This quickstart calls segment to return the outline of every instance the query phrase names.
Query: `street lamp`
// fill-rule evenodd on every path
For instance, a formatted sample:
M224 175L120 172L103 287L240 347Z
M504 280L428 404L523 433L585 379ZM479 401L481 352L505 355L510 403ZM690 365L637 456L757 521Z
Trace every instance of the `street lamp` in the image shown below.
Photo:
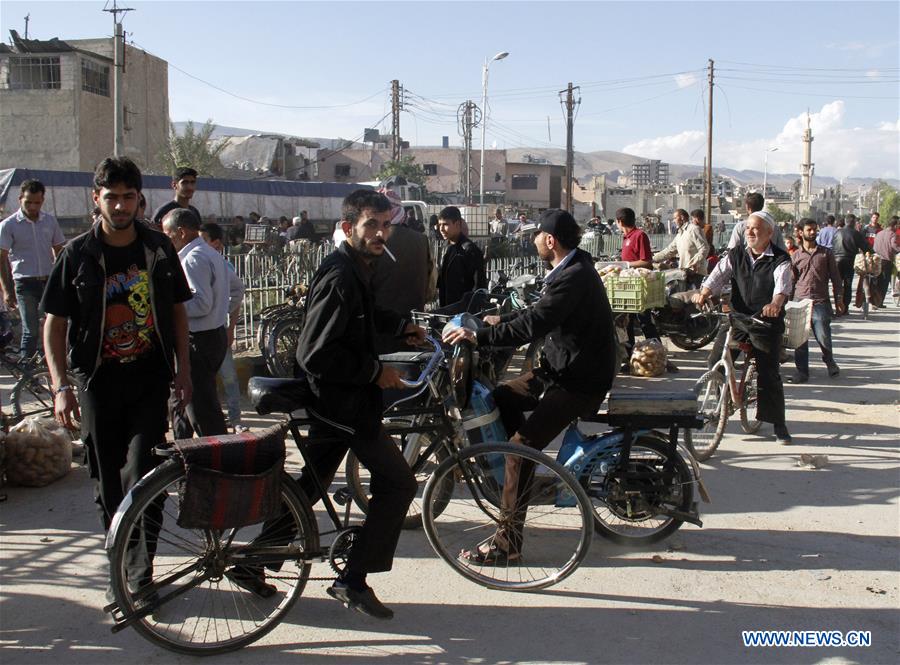
M497 54L489 60L486 59L483 68L483 78L482 121L481 153L480 160L480 204L484 205L484 175L486 130L487 108L487 97L488 75L490 63L494 61L501 60L507 57L509 53L504 51Z
M770 147L765 151L764 156L764 168L763 191L763 197L765 198L767 195L767 175L768 153L778 151L779 147Z

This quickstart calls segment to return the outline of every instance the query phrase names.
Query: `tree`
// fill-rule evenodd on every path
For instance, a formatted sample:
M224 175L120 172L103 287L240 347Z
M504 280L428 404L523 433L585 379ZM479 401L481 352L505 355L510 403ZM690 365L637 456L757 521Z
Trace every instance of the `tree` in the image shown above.
M178 136L172 123L169 123L169 134L167 142L159 154L158 161L162 172L169 175L173 174L177 168L187 166L194 168L202 176L212 176L221 175L223 168L219 156L228 143L229 139L214 141L210 138L217 127L209 118L204 125L197 130L192 120L187 122L182 136Z
M881 192L880 197L880 204L879 211L883 227L892 215L900 215L900 192L890 186L886 186Z
M415 157L414 156L403 157L398 161L389 161L384 163L379 171L376 175L376 179L383 180L395 175L401 175L405 177L408 182L421 185L424 190L427 177L423 167L414 163Z
M776 225L780 225L787 222L792 222L794 218L793 215L785 211L778 206L772 203L768 204L768 212L771 214L775 221Z

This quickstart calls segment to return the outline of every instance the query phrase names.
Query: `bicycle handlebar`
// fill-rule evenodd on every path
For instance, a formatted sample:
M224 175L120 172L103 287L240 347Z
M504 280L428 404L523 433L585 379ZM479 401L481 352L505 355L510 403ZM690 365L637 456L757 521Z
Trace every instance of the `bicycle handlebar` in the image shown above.
M418 388L424 385L424 384L444 355L442 349L440 342L431 336L426 336L426 341L432 345L433 351L431 358L419 376L415 381L411 381L400 378L401 383L407 388Z

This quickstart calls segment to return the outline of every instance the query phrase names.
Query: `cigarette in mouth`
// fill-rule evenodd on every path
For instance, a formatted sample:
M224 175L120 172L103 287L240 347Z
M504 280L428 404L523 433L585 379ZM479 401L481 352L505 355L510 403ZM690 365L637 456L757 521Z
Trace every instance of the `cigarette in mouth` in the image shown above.
M389 249L386 245L383 245L384 250L387 255L389 256L392 261L396 262L397 260L396 258Z

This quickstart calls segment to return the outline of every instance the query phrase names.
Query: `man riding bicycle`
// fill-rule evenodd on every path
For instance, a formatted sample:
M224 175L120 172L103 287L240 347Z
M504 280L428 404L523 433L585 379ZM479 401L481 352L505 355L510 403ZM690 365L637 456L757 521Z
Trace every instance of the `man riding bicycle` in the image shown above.
M732 289L731 306L734 311L747 317L761 317L766 324L751 323L736 331L736 338L752 343L758 371L758 402L756 419L773 424L776 440L783 444L791 444L791 437L786 427L784 393L779 367L784 327L784 305L792 292L792 274L789 254L771 243L774 226L771 216L765 212L754 212L748 218L745 229L745 245L738 244L726 253L703 283L699 293L692 297L693 302L702 306L713 294L718 295L730 279ZM711 352L710 358L721 357L725 337L719 336Z
M613 318L605 290L589 254L579 248L580 230L574 218L566 211L551 208L541 215L534 240L539 256L552 268L545 277L541 298L531 307L499 316L491 315L483 317L488 326L477 331L460 327L446 334L444 341L455 345L464 341L483 346L519 346L543 337L545 341L541 366L495 388L493 395L510 440L542 450L576 417L596 412L612 385L616 370L616 357ZM498 533L459 556L473 563L484 565L504 565L519 558L522 548L521 523L525 516L516 514L513 527ZM510 510L523 488L528 486L533 468L512 468L507 464L501 508Z

